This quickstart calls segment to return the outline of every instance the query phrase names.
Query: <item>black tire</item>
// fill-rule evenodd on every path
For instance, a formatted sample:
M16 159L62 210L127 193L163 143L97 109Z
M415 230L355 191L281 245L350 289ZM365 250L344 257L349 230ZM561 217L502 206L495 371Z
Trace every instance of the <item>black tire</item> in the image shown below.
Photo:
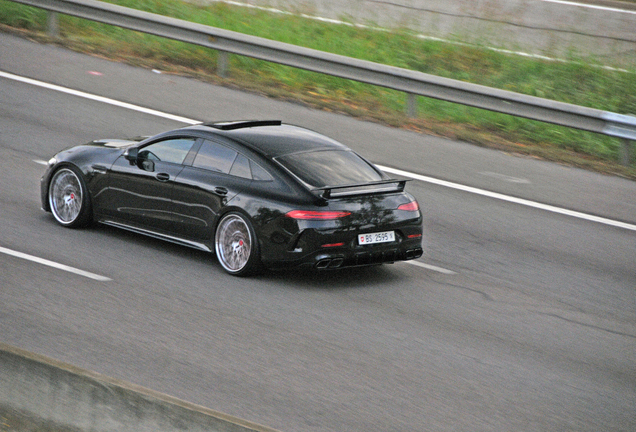
M215 234L215 250L217 258L223 269L228 273L235 276L244 276L257 273L261 270L260 253L258 241L251 223L247 217L240 213L236 212L231 212L222 216L217 226Z
M86 185L83 176L79 170L72 166L64 166L57 169L53 175L50 182L48 192L48 200L51 212L58 223L63 226L71 228L83 227L89 224L92 219L92 213L90 199Z

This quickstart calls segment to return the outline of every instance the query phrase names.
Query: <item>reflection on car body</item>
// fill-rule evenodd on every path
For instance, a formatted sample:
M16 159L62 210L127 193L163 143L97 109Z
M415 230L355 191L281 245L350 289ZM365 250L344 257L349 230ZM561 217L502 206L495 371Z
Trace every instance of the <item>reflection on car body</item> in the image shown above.
M41 182L42 209L51 212L58 223L67 227L79 227L94 221L215 253L224 270L232 275L246 275L264 268L281 268L303 266L325 269L378 264L416 258L422 255L422 215L417 201L404 190L405 181L390 179L375 166L344 145L313 131L277 121L239 121L200 124L170 131L155 136L125 140L98 140L60 152L52 158Z

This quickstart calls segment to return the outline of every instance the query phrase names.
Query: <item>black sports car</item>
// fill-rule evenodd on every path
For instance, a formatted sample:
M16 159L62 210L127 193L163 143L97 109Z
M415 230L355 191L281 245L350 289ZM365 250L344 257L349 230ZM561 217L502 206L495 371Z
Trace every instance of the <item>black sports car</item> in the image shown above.
M52 213L58 223L67 227L80 227L94 221L215 253L223 269L232 275L245 275L260 269L305 266L326 269L377 264L417 258L422 255L422 217L417 201L404 191L405 181L389 179L383 172L347 147L316 132L275 121L237 121L200 124L166 132L155 136L125 140L98 140L62 151L52 158L41 181L42 208Z

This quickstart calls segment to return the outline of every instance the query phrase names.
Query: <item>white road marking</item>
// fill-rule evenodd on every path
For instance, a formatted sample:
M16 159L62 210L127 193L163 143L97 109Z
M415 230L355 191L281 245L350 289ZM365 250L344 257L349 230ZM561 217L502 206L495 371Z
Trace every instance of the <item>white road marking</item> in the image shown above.
M179 116L158 111L127 103L108 98L95 95L40 81L0 71L0 76L9 79L60 92L99 102L115 106L140 112L147 114L172 120L188 124L197 124L202 122L189 119Z
M509 176L503 174L492 172L479 172L478 174L494 178L508 182L522 184L530 184L532 183L528 180L524 178L520 178Z
M79 275L99 281L111 281L112 279L65 265L20 252L14 251L0 246L0 253L6 254L12 256L30 261L51 267Z
M34 162L41 165L46 165L44 166L48 165L48 162L47 161L39 160L33 160L33 162Z
M455 272L450 270L435 266L418 261L410 260L406 261L400 261L403 263L412 265L430 270L449 275L453 275L458 273Z
M386 172L441 186L471 193L513 203L522 205L547 211L572 217L616 227L634 231L636 231L636 225L587 214L580 212L565 209L520 198L513 197L498 193L459 184L422 175L416 174L401 170L378 165L376 166Z
M496 199L573 217L629 230L636 231L636 225L587 214L510 196L442 180L389 167L377 165L381 170L417 180ZM106 98L27 78L0 71L0 77L6 78L81 97L149 114L182 122L188 124L199 124L201 121L186 118L117 101L112 99Z
M553 3L571 6L607 11L614 12L632 14L636 14L636 11L629 10L598 5L590 4L586 4L568 1L560 0L540 0L549 3Z

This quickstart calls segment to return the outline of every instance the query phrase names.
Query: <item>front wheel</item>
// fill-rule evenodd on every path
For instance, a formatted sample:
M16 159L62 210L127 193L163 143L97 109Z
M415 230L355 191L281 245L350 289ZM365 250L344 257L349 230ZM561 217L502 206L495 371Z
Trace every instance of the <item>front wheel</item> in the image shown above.
M49 185L49 191L48 196L50 209L54 217L59 224L68 227L78 227L86 225L90 222L91 217L90 200L86 186L82 176L77 170L71 167L62 167L55 172Z
M251 224L247 217L235 212L231 212L223 216L218 224L215 235L215 249L218 260L225 271L231 275L242 276L256 272L260 269L260 256L257 239Z

